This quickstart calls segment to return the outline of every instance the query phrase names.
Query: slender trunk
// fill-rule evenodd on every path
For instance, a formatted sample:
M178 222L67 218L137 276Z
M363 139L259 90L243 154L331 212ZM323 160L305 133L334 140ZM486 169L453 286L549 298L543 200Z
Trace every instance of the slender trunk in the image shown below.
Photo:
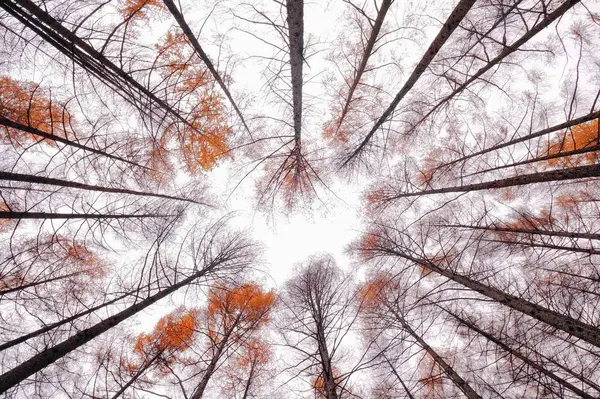
M433 60L439 51L463 19L474 4L476 0L461 0L454 9L429 47L415 68L410 76L392 102L375 124L359 145L347 158L342 165L345 166L363 150L377 130L386 122L400 102L408 93Z
M563 246L550 244L546 244L530 242L523 242L507 240L495 240L483 239L483 241L500 243L510 245L519 245L534 248L542 248L547 249L567 251L571 252L582 253L593 255L600 255L600 251L588 248L580 248L567 246Z
M126 189L108 187L88 184L59 179L33 175L5 172L0 171L0 180L24 182L28 183L49 185L101 192L127 194L152 197L182 201L199 204L199 202L190 199L162 194L158 194L141 191Z
M94 48L64 26L53 17L30 0L8 0L0 2L0 6L56 48L116 91L134 105L137 101L130 91L120 86L121 82L131 86L177 119L189 125L188 121L174 109L137 81Z
M399 381L407 395L409 399L415 399L415 398L411 393L407 386L398 373L396 369L388 358L387 358L384 353L383 356L386 362L392 371L392 372L398 381Z
M583 398L589 399L593 399L597 397L588 394L562 378L547 370L524 355L510 347L500 340L466 320L445 309L443 309L459 322L495 344L506 352L519 359L529 366L560 384Z
M534 229L512 228L507 228L492 226L479 226L455 224L440 224L439 227L455 228L459 228L479 230L525 234L538 235L561 237L579 239L589 239L600 240L600 234L558 231L554 231Z
M534 163L560 158L566 158L575 155L579 155L588 153L592 152L596 152L596 153L600 151L600 146L595 144L589 147L569 151L561 152L554 154L543 156L536 157L534 158L495 167L471 173L464 175L465 177L478 175L489 172L513 167Z
M302 126L302 101L303 79L304 45L303 35L304 33L304 0L286 0L288 33L289 41L289 52L291 71L291 78L293 110L293 119L296 147L300 147Z
M546 15L544 19L511 45L506 47L493 59L458 87L451 92L450 94L440 101L417 122L414 126L407 134L411 132L444 104L451 100L455 96L464 91L468 86L487 72L499 64L505 58L516 51L528 41L560 17L581 0L567 0L551 13Z
M62 280L67 278L74 277L81 274L86 271L79 271L81 272L76 272L63 275L39 281L28 283L23 284L24 282L23 280L20 285L16 286L12 288L8 288L0 291L0 297L11 293L27 289L28 288L35 287L40 285L47 284L53 282Z
M89 147L56 135L47 133L40 130L11 120L0 115L0 125L15 129L50 140L64 144L68 146L72 147L107 157L108 158L123 162L133 166L139 167L145 169L149 169L149 168L121 157L110 154L104 151Z
M520 143L558 131L566 129L595 119L600 118L600 111L596 111L578 118L572 119L563 123L546 128L533 133L492 146L486 149L469 154L444 164L441 166L444 167L449 166L469 159L481 155L507 147L516 144Z
M211 378L215 371L218 363L228 343L230 337L240 320L243 313L240 312L231 327L227 330L218 346L216 351L213 355L209 364L207 368L204 372L201 380L194 391L190 399L201 399Z
M447 193L466 192L493 189L547 182L560 181L596 177L600 176L600 164L596 164L549 171L529 174L502 179L495 180L487 182L470 184L459 186L427 190L409 193L402 193L391 196L385 201L389 201L401 198Z
M498 303L511 308L583 340L595 346L600 348L600 329L569 317L518 297L506 293L498 289L491 287L449 270L443 269L426 260L414 257L398 250L385 249L383 250L391 255L400 257L411 261L427 269L432 271L485 296L498 302Z
M171 217L178 216L173 214L85 214L63 213L30 212L24 212L0 211L0 219L117 219L140 218L148 218Z
M321 359L322 367L322 373L324 384L326 391L326 395L327 399L338 399L337 389L337 385L333 373L333 369L331 364L331 360L327 346L326 341L325 335L322 326L317 326L317 337L319 354Z
M186 36L192 45L195 51L207 67L225 94L252 139L252 137L250 130L242 114L230 93L222 78L203 49L179 10L173 1L174 0L163 0L163 1Z
M132 291L123 295L119 296L101 304L54 323L48 325L25 335L0 345L0 352L14 346L61 326L71 322L115 303L122 299L132 295Z
M252 362L249 375L245 385L245 387L242 399L247 399L250 391L250 389L254 376L255 369L257 365L257 361L255 358Z
M121 387L110 399L116 399L120 397L126 390L128 388L151 366L162 353L162 351L160 351L144 364L129 380L126 384Z
M375 43L376 43L386 15L390 7L394 0L382 0L382 2L368 40L365 47L364 52L359 65L357 69L344 104L342 111L337 124L337 130L339 130L349 110L351 102L352 102L354 93L359 84L366 69L369 58L372 54Z
M420 335L415 332L400 314L390 305L386 303L386 305L394 315L397 321L401 323L403 329L409 333L417 342L434 360L444 371L454 384L458 388L465 394L465 396L471 399L482 399L482 397L476 393L474 389L461 376L431 347L427 343Z
M174 284L112 316L103 320L91 327L83 330L62 342L46 349L9 371L0 376L0 394L5 392L64 356L73 351L146 308L163 298L183 287L202 277L216 266L212 264L178 283Z

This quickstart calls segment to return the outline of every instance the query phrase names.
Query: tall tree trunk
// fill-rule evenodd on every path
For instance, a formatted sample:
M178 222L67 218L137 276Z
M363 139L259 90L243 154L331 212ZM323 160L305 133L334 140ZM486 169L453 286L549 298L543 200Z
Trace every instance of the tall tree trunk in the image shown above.
M482 397L476 393L469 383L464 380L432 347L428 345L426 341L418 334L414 331L406 321L391 305L386 303L386 305L393 314L396 320L401 324L402 328L410 334L417 342L434 360L444 371L454 384L458 388L465 394L465 396L471 399L482 399Z
M523 234L536 235L571 238L578 239L589 239L600 240L600 234L575 232L555 231L536 229L512 228L497 227L493 225L491 226L480 226L456 224L440 224L439 227L457 228L492 231L495 232L503 232Z
M353 99L354 93L359 84L367 66L368 61L373 51L374 46L378 39L380 31L383 25L384 20L389 9L394 0L382 0L376 19L372 27L370 35L365 47L360 63L357 69L347 95L345 101L341 114L337 123L337 130L339 130L348 112Z
M205 64L225 94L252 139L252 135L241 112L236 103L233 99L229 91L222 78L207 55L202 48L196 37L187 23L185 19L173 1L174 0L163 0L163 1L186 36L192 45L197 54Z
M390 201L401 198L429 195L446 193L467 192L501 188L547 182L560 181L587 178L596 177L600 177L600 164L596 164L549 171L529 174L479 183L469 184L458 186L426 190L416 192L395 194L383 201Z
M518 40L511 45L504 48L499 55L494 58L457 88L453 90L450 94L441 100L416 123L415 127L419 125L423 122L438 109L444 104L451 100L455 96L464 91L468 86L487 72L499 64L505 58L516 51L528 41L563 15L563 14L581 0L567 0L559 6L556 10L551 13L546 15L544 19L532 28ZM413 128L408 133L415 129Z
M430 45L410 76L392 102L358 146L346 159L343 164L344 167L363 150L377 130L388 120L401 100L405 97L424 72L440 50L477 0L461 0L454 9L447 19L439 32Z
M506 352L519 359L529 366L560 384L583 398L590 399L594 399L595 396L590 395L557 375L547 370L519 352L513 349L497 338L476 326L472 323L445 309L443 309L459 322L495 344Z
M133 294L133 292L129 292L102 303L99 305L93 307L57 322L49 324L32 332L7 342L0 344L0 352L33 338L61 326L106 307L111 305Z
M304 33L304 0L286 0L288 33L289 41L289 52L291 71L292 101L293 109L293 119L296 147L300 148L301 144L302 118L302 101L303 79L304 45L303 35Z
M0 171L0 180L24 182L35 184L41 184L73 188L85 190L112 193L127 194L152 197L182 201L198 204L201 204L199 202L186 198L162 194L158 194L141 191L126 189L108 187L88 184L59 179L33 175L6 172Z
M478 175L489 172L509 168L513 168L518 166L550 160L560 158L567 158L574 155L578 155L590 153L595 153L600 151L600 146L595 144L594 145L583 148L570 151L561 152L549 155L541 156L521 161L495 167L474 172L464 175L465 177L470 176Z
M563 123L546 128L530 134L526 135L504 142L456 159L442 165L441 167L446 167L472 158L481 155L507 147L516 144L520 143L558 131L566 129L595 119L600 118L600 111L596 111L578 118L572 119Z
M481 239L484 241L491 242L495 242L510 245L517 245L529 247L534 248L540 248L557 250L574 252L579 253L583 253L593 255L600 255L600 251L595 250L590 248L581 248L549 244L523 241L499 240Z
M242 313L240 312L231 327L227 330L220 343L218 344L216 352L214 352L210 362L207 368L204 372L201 380L194 391L190 399L200 399L202 398L208 384L216 369L218 363L224 351L228 344L229 339L231 335L237 326L241 318Z
M0 125L15 129L40 137L67 145L68 146L86 151L119 161L144 169L151 169L147 167L121 157L113 155L101 150L86 146L56 135L47 133L32 127L18 123L0 115Z
M216 266L213 264L210 265L178 283L174 284L112 316L105 319L91 327L81 331L61 343L46 349L9 371L0 376L0 394L5 392L64 356L73 351L146 308L163 298L183 287L202 277L212 270Z
M1 7L57 49L110 87L128 102L136 106L137 99L125 88L121 84L129 85L145 96L164 110L186 125L191 126L189 122L173 108L117 66L105 56L64 26L48 13L29 0L7 0L0 2Z
M174 214L94 214L58 213L34 212L23 212L1 211L0 214L0 219L117 219L140 218L148 218L171 217L178 216Z
M255 370L257 366L257 360L253 359L251 366L249 375L245 385L244 392L242 398L243 399L247 399L250 392L251 385L253 381Z
M556 312L518 297L508 294L498 289L491 287L449 270L443 269L426 260L414 257L398 250L384 249L388 254L409 260L433 272L437 273L482 295L494 300L500 304L511 308L574 336L600 348L600 329Z

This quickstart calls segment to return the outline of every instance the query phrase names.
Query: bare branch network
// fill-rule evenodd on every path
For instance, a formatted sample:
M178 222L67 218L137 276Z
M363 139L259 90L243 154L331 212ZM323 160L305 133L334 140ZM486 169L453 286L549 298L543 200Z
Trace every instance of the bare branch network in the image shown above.
M270 398L413 398L600 398L600 4L599 0L369 0L208 0L2 0L0 6L0 398ZM331 230L354 237L343 244L332 234L323 243L328 252L305 245L308 234L297 220L332 222L340 212L352 220ZM313 254L298 262L289 248ZM292 235L280 235L279 224L288 223ZM259 231L263 221L274 237ZM268 258L278 251L285 263Z

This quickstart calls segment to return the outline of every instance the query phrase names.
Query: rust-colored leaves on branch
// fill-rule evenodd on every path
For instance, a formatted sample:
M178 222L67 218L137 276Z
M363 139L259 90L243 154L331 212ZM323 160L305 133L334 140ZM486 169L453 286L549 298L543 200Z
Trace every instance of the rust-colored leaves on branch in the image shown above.
M20 82L7 77L0 77L0 115L13 121L39 130L46 133L62 137L66 136L66 129L71 121L71 117L64 107L59 104L52 102L45 92L33 83ZM31 134L10 128L3 128L0 137L0 142L15 142L19 145L40 141L44 141L49 144L55 145L54 141L40 138Z
M198 321L198 311L193 309L186 311L179 309L161 318L156 325L152 333L140 335L136 341L134 348L135 352L146 357L154 355L159 352L172 351L182 351L186 349L191 345Z
M222 287L211 289L209 293L208 311L209 323L209 335L214 339L218 340L219 335L235 327L236 323L241 327L247 327L253 329L257 329L269 321L268 314L275 302L275 295L273 291L264 291L256 284L252 283L248 283L237 287Z
M555 158L545 161L552 166L576 166L584 164L593 164L597 162L600 152L597 150L592 150L599 145L600 132L597 118L596 120L574 126L571 130L560 134L559 137L551 142L548 152L548 156L580 150L591 149L590 151L580 154L563 157Z
M125 0L119 11L124 19L134 19L143 20L148 19L147 11L150 10L154 11L157 10L165 10L166 8L162 0Z

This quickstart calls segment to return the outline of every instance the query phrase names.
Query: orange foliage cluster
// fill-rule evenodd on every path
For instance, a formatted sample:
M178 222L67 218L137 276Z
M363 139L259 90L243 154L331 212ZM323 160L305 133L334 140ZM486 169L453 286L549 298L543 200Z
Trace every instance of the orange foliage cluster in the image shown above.
M19 82L7 77L0 77L0 115L18 123L29 126L49 134L53 134L61 137L65 137L65 126L69 126L71 119L70 115L63 107L53 103L41 93L37 91L37 86L31 83ZM8 129L8 137L0 137L0 140L6 142L11 140L37 142L35 141L45 141L50 144L55 145L54 141L43 139L33 135L14 129Z
M220 98L215 95L204 96L200 101L199 106L192 112L191 119L191 126L185 126L182 133L178 135L185 163L189 172L193 174L197 173L201 170L209 170L216 165L217 162L227 156L229 149L227 141L233 130L228 125L223 114L224 108Z
M445 397L443 387L443 377L442 379L443 372L439 365L431 358L428 356L420 362L419 367L422 371L422 374L418 381L425 386L425 393L422 399L441 399Z
M351 245L351 249L357 251L360 257L364 260L371 260L376 256L378 251L384 248L384 240L382 236L378 234L371 232L367 232L360 237L357 242Z
M79 243L74 243L67 246L66 251L65 258L75 263L78 268L78 274L83 274L90 277L97 278L103 277L107 274L103 264L98 260L94 254L83 245Z
M385 300L386 291L394 288L391 276L380 274L369 280L359 289L359 297L362 306L368 309L377 309Z
M256 329L265 324L269 321L268 313L275 303L275 295L273 291L264 292L258 285L252 283L248 283L240 286L231 288L223 287L209 290L208 310L209 320L209 335L217 342L219 338L219 335L235 326L236 324L242 328L247 328Z
M190 57L185 56L185 50L189 47L189 42L186 35L183 33L173 33L169 31L166 35L162 42L155 46L158 52L158 58L165 63L166 71L161 71L162 76L165 77L171 73L182 72L188 70L191 65L188 63L182 62Z
M548 155L554 155L582 149L597 147L599 144L599 137L600 133L598 119L590 122L584 123L577 125L567 132L560 135L558 139L554 140L550 145ZM575 155L559 158L550 159L546 162L552 166L560 165L567 166L579 165L583 163L592 164L597 163L600 151L591 151L580 155Z
M244 346L244 350L241 355L237 357L236 362L239 368L243 368L252 367L258 364L264 364L268 363L271 357L271 352L267 344L263 341L259 339L251 339L246 342Z
M339 118L328 121L324 124L323 129L323 136L327 139L329 139L335 142L346 143L348 140L347 133L339 124Z
M193 309L188 311L179 309L159 319L152 333L148 334L141 334L137 339L134 346L134 351L141 356L144 362L155 356L162 355L164 360L170 365L176 360L176 356L174 352L180 352L185 350L191 346L198 323L198 311Z
M171 92L181 97L181 103L190 105L186 124L178 122L171 125L167 128L152 152L150 162L158 167L167 165L169 170L173 170L167 159L168 154L167 147L170 139L176 139L182 157L189 173L196 174L204 170L210 170L221 160L228 156L229 149L228 140L233 132L232 128L228 125L222 98L213 91L212 87L214 82L209 72L194 52L185 34L168 32L162 42L156 46L158 52L157 63L160 67L162 79L172 79Z
M154 8L158 10L165 10L166 8L162 0L126 0L122 7L119 11L124 19L131 19L136 18L141 20L148 18L146 11L142 9L146 7Z
M29 268L23 269L15 268L8 274L0 276L0 289L9 289L28 284L54 278L60 276L60 280L44 286L57 295L80 295L91 290L91 280L99 279L106 275L105 265L89 250L82 244L61 236L52 235L47 237L26 242L23 246L29 248L22 254L41 259L40 264L44 268L37 270ZM48 264L52 264L52 268L47 268Z
M580 190L580 191L573 193L559 195L556 199L556 204L561 208L567 210L577 207L580 203L593 201L594 197L586 190Z

